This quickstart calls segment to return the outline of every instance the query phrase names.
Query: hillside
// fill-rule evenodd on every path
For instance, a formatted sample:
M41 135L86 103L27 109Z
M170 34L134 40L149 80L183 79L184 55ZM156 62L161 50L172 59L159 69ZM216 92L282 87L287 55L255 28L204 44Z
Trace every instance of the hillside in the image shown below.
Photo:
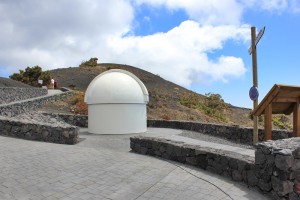
M206 98L205 96L195 93L171 82L165 80L159 76L138 68L126 65L112 64L105 63L103 64L99 64L95 67L77 67L63 68L52 70L50 72L54 79L58 82L59 86L70 87L80 91L85 91L91 81L102 72L111 69L124 69L134 74L141 79L149 91L150 101L148 105L148 119L180 120L197 121L215 123L224 123L241 125L246 126L252 126L252 122L249 117L250 109L234 107L228 104L226 109L224 111L225 120L221 120L217 118L191 106L182 105L182 99L188 99L192 98L196 101L203 102ZM48 105L52 107L55 105Z
M0 77L0 87L32 87L28 85L18 81L13 80L8 78Z

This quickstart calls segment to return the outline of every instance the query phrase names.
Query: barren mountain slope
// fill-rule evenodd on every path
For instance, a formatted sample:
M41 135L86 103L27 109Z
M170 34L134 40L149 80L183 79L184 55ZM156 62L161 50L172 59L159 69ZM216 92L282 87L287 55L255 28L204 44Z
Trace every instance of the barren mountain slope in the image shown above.
M8 78L0 77L0 87L32 87L28 85L18 81L13 80Z
M250 109L234 107L229 105L225 112L227 121L223 122L202 112L202 111L184 106L180 104L180 99L192 95L197 95L201 99L207 98L201 94L197 94L178 85L163 79L159 76L138 68L126 65L103 63L105 64L99 64L95 67L75 67L56 69L50 71L54 79L58 81L59 86L72 87L81 91L85 91L91 81L102 72L111 69L124 69L134 74L141 79L149 91L150 101L148 105L148 119L157 119L198 121L205 122L220 123L239 124L237 125L251 126L252 123L249 117Z

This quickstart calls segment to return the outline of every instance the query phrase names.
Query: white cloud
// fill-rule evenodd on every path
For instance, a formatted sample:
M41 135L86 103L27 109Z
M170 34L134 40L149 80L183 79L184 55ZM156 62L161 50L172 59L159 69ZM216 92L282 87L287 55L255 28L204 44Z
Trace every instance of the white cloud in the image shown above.
M199 26L199 24L193 21L185 21L179 26L165 33L158 33L150 36L138 37L133 36L121 38L119 37L111 37L107 42L108 47L112 55L106 59L113 59L123 63L129 64L147 69L169 80L185 86L189 86L193 83L198 82L222 81L226 82L230 78L242 76L246 70L243 62L240 58L223 56L216 61L209 60L207 53L214 50L221 49L226 41L230 39L246 41L249 31L248 26L238 27L233 25L213 26Z
M288 5L288 1L286 0L264 0L262 1L261 2L261 7L266 10L282 10L286 9Z
M289 1L294 1L292 0L244 0L242 1L245 6L253 9L257 9L271 11L282 11L289 8L288 7Z
M300 11L300 4L299 0L241 0L241 4L246 8L244 9L250 9L267 11L273 13L281 14L282 12L286 12L299 13Z
M292 7L292 12L295 13L300 13L300 4L299 0L291 0L290 5L291 9Z
M291 8L291 4L299 6L296 0L285 1L281 0L247 0L166 0L134 0L138 5L143 3L153 6L165 6L172 11L184 9L191 19L186 21L166 32L145 36L128 35L134 32L133 28L135 8L129 0L84 0L62 0L58 1L46 0L15 0L13 1L0 1L0 22L1 26L0 33L0 73L6 65L9 69L5 70L10 74L28 66L40 65L47 69L72 66L78 66L81 61L94 57L98 57L100 62L110 62L130 64L160 75L169 80L185 86L189 86L195 83L206 83L214 81L221 81L226 82L233 78L238 78L244 75L246 70L242 59L231 55L223 55L214 59L209 58L208 53L223 49L225 43L230 40L249 43L249 26L241 25L244 9L255 9L256 5L260 9L272 11L280 11ZM145 17L144 20L152 24L151 18Z
M184 9L191 19L195 20L201 24L219 25L220 24L239 24L242 17L243 7L238 1L234 0L193 0L135 0L137 4L147 4L155 7L160 6L165 6L171 10Z
M8 66L6 73L10 74L28 66L39 65L46 69L73 66L77 66L82 61L94 56L99 58L99 62L113 62L133 65L145 69L184 86L188 86L196 82L226 81L232 78L242 76L245 72L245 66L240 58L224 56L215 60L208 59L207 52L222 49L225 42L230 39L241 41L245 41L248 35L249 28L235 25L221 25L217 26L207 25L200 25L194 21L187 21L165 33L159 33L143 37L124 35L132 31L131 24L134 20L134 9L127 0L103 0L99 1L63 0L58 2L33 0L20 0L0 2L0 24L6 28L0 29L0 66ZM188 1L187 9L192 10L192 1ZM4 72L3 67L0 71Z
M101 0L96 1L90 0L83 1L81 0L60 0L59 2L48 0L17 0L13 1L0 1L0 22L1 26L0 33L0 66L8 66L14 68L22 68L39 64L48 68L55 67L78 65L83 58L87 59L97 54L97 50L106 37L113 35L120 37L130 31L131 27L131 23L134 17L134 11L131 5L125 0L109 0L111 1ZM9 72L16 71L15 69L8 69Z
M233 24L237 25L241 24L244 12L246 9L261 10L265 11L272 12L280 13L284 11L290 12L291 11L295 13L300 12L300 5L299 0L133 0L139 5L144 4L155 7L164 6L170 10L175 10L182 9L188 14L190 18L196 21L201 24L218 25L224 25Z

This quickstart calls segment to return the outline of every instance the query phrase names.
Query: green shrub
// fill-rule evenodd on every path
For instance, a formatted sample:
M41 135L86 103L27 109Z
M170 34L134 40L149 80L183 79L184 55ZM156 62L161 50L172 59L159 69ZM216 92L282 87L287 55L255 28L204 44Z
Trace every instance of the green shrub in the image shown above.
M96 58L90 58L90 60L88 61L82 61L82 63L78 66L81 67L96 67L97 65L98 58L94 57Z
M290 129L292 128L290 122L289 124L289 119L286 115L282 114L278 115L273 115L272 120L273 125L276 126L281 129Z
M39 86L38 81L39 80L43 80L43 85L47 85L50 84L51 78L51 76L49 72L43 72L41 67L37 66L33 66L35 67L27 67L24 72L24 70L19 70L19 73L15 73L10 76L9 77L14 80L19 81L32 86Z
M225 115L225 110L226 110L228 106L227 105L222 98L220 94L207 93L206 95L205 93L206 98L204 98L196 94L194 94L180 98L180 104L192 109L196 109L201 111L202 112L223 122L227 122L227 119Z

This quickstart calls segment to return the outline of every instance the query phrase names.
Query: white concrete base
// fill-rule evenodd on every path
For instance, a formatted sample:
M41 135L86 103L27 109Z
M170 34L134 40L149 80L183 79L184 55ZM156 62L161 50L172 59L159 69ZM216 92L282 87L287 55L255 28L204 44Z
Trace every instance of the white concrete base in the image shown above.
M121 134L138 133L147 132L147 113L145 104L93 104L88 106L88 132L96 134Z

